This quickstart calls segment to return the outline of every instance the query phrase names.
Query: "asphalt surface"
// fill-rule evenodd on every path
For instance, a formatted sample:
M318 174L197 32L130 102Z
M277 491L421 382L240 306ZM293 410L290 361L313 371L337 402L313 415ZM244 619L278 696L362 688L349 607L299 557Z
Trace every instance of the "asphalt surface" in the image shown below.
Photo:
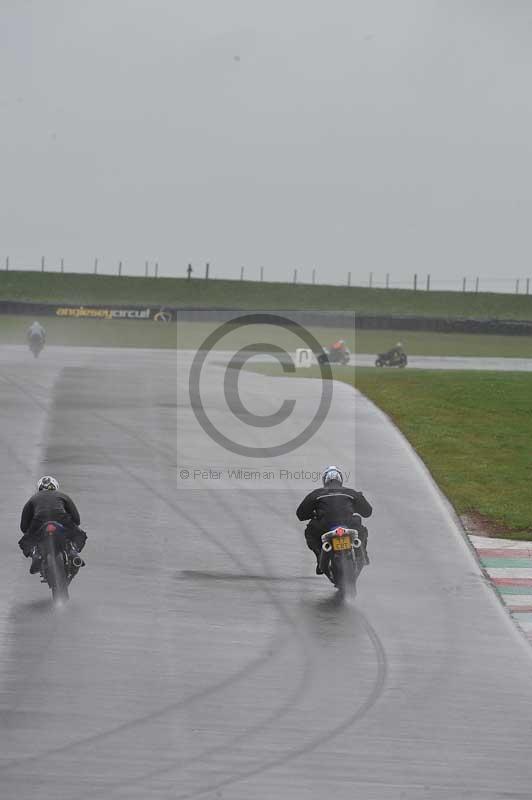
M47 349L37 362L23 349L6 348L0 352L1 420L4 536L1 541L0 580L0 795L3 800L152 800L194 798L317 800L496 800L531 797L532 653L485 581L453 517L419 461L383 415L344 384L335 384L331 408L316 434L297 451L259 461L228 452L204 433L192 412L187 390L190 355L161 351ZM357 600L343 604L325 578L317 576L293 510L303 495L317 485L297 473L337 461L352 472L355 451L356 483L376 508L369 525L371 566L361 575ZM52 607L48 589L32 576L16 545L19 513L39 474L55 474L79 505L87 532L86 567L71 586L71 602L62 609ZM298 409L279 431L249 426L250 417L227 412L222 366L208 362L202 385L202 402L211 419L235 439L260 447L295 433L316 407L319 382L273 379L249 373L240 377L240 396L249 413L272 413L289 392ZM273 477L230 476L227 471L241 466L271 472Z
M408 368L452 370L484 370L507 371L532 371L532 359L507 357L460 357L438 356L408 356ZM358 354L351 360L358 366L375 366L375 355L367 354Z

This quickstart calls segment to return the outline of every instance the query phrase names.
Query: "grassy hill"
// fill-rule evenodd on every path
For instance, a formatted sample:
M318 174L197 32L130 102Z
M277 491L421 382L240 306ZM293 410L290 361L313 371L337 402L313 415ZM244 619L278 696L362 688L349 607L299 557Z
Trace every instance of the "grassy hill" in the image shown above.
M354 310L360 313L452 317L484 319L532 319L532 296L488 293L451 292L336 286L319 286L220 280L129 277L24 271L0 271L0 299L81 304L127 304L181 306L210 306L267 309L295 309Z

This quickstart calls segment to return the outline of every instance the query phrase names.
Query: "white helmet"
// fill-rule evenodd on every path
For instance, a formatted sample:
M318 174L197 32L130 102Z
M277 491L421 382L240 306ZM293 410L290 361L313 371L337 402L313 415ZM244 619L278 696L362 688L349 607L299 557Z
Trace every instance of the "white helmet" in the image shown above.
M37 486L37 491L41 491L46 490L55 491L59 489L59 485L58 481L54 478L50 476L44 476L39 479Z
M338 481L342 486L343 482L343 476L340 470L336 466L332 465L327 467L322 474L322 479L324 486L331 481Z

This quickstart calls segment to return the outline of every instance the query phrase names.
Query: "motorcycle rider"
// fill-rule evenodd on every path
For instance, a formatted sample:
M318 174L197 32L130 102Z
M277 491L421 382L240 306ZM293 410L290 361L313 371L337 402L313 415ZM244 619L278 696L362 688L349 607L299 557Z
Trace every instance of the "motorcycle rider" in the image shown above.
M333 352L343 353L345 352L349 353L345 340L339 339L331 345L330 349L332 353Z
M46 337L46 332L43 326L36 320L34 320L28 329L26 335L29 344L32 340L37 339L41 340L44 345Z
M332 344L328 349L328 360L332 363L342 362L346 356L348 357L350 356L350 352L345 342L343 339L339 339Z
M32 562L29 573L34 574L40 571L41 557L38 545L38 534L42 526L48 522L52 521L60 523L66 528L67 532L71 555L78 555L85 545L87 534L79 527L80 517L77 507L69 496L59 491L59 482L51 476L44 476L39 479L37 486L37 492L25 503L21 516L20 529L24 534L18 543L25 557L32 556Z
M396 361L406 354L404 350L401 342L397 342L394 347L393 347L385 354L388 359L392 361Z
M343 486L343 476L339 468L333 465L326 468L322 474L323 488L315 489L306 496L297 509L296 514L299 520L303 521L310 520L305 531L305 538L308 546L315 554L317 559L316 574L322 574L319 564L320 555L322 546L321 536L336 526L342 525L356 529L362 542L367 562L367 530L355 515L359 515L366 518L372 515L372 507L362 493Z

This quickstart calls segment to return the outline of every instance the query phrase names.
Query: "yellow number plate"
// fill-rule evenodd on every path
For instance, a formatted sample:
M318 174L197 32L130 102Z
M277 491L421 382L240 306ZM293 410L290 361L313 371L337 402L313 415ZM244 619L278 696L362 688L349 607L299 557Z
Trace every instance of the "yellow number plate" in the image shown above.
M352 546L351 540L350 536L344 536L342 537L333 537L332 540L333 550L335 551L350 550Z

